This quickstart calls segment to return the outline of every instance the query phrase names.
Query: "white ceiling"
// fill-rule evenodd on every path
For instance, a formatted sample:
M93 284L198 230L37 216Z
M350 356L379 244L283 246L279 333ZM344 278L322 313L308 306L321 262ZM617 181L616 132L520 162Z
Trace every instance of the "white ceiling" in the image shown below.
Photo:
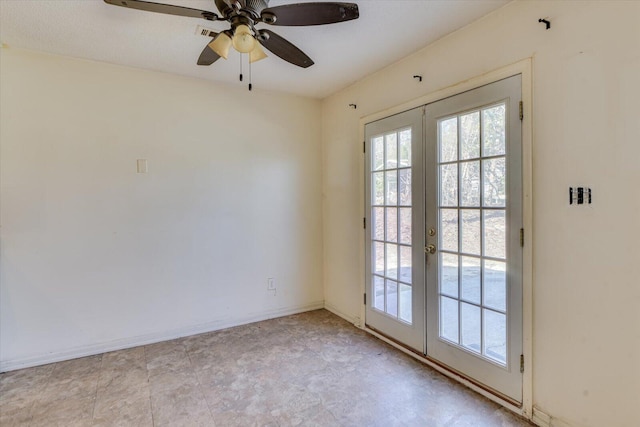
M197 58L210 39L195 34L198 25L217 31L228 28L228 23L140 11L107 5L101 0L0 0L0 41L8 48L23 48L200 78L220 83L239 84L240 54L232 53L227 61L221 59L210 66L196 66ZM252 75L254 88L287 92L307 96L323 98L396 61L506 4L510 0L355 0L360 10L360 19L343 23L309 27L270 27L304 51L316 62L308 70L296 67L267 52L269 58L253 64ZM213 0L153 0L155 1L217 12ZM270 6L305 2L310 0L271 0ZM269 27L261 23L260 28Z

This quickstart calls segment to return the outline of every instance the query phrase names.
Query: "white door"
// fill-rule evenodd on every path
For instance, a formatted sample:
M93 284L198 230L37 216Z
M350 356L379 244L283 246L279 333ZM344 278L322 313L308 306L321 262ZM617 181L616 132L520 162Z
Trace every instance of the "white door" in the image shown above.
M522 376L520 366L522 347L522 252L520 235L522 224L521 127L519 112L521 96L521 77L516 76L427 105L425 115L426 229L427 269L427 356L517 402L522 402Z
M425 336L424 313L424 231L423 142L423 108L419 108L365 125L366 185L366 286L365 297L367 326L423 354Z

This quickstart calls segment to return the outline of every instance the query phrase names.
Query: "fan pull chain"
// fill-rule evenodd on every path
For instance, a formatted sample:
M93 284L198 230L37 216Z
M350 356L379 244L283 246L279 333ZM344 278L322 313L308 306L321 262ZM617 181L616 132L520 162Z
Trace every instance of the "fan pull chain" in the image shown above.
M252 89L251 65L251 62L249 62L249 81L248 88L250 92Z
M241 83L243 80L243 74L242 70L243 66L242 57L242 53L239 54L240 60L240 72L239 79Z

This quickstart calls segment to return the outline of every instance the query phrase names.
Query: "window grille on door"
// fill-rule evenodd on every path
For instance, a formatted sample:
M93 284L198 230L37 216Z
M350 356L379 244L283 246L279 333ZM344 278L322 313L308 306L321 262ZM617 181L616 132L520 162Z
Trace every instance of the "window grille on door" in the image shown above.
M438 213L440 235L439 250L440 261L438 294L440 307L439 337L503 366L507 365L507 306L508 296L506 258L507 251L506 166L506 103L500 103L438 120L438 184L439 188Z
M371 215L372 223L370 228L372 244L371 276L374 299L372 303L373 308L389 316L410 324L412 320L412 161L412 133L411 128L405 128L379 135L371 139L371 162L370 183L371 193Z

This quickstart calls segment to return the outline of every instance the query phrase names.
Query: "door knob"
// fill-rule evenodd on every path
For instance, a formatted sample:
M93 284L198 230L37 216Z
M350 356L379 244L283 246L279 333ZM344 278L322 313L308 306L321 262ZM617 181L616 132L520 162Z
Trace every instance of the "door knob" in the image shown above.
M425 252L429 254L434 254L436 253L436 249L435 245L431 244L430 244L425 247Z

